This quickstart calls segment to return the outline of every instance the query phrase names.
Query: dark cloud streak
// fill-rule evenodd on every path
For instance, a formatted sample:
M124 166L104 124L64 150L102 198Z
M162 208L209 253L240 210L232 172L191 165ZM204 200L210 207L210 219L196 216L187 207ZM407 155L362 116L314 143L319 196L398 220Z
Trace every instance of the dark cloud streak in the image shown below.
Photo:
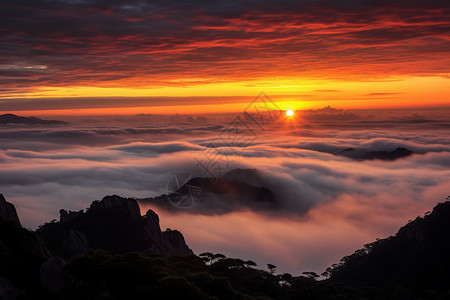
M352 75L348 68L362 66L369 77L381 72L390 75L430 75L443 73L442 66L449 63L445 56L438 58L436 53L448 53L450 47L448 39L450 9L446 1L350 1L342 2L313 0L305 1L138 1L52 1L48 0L24 1L4 0L0 5L0 33L2 44L0 51L0 85L19 92L39 86L92 85L101 86L171 86L184 85L173 79L203 78L207 82L218 82L251 79L269 75L273 72L321 77ZM396 66L388 70L379 66L386 64ZM314 68L314 76L306 71ZM412 67L410 62L420 62Z

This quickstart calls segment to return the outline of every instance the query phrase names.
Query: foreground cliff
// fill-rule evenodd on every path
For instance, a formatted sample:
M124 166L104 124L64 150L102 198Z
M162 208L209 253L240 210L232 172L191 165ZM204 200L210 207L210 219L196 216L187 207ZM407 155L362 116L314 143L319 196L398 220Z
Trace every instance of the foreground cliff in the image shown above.
M14 205L6 201L6 200L3 195L4 194L0 194L0 217L5 220L12 221L17 223L20 224L20 221Z
M46 224L38 230L39 235L21 227L12 204L4 201L0 214L0 299L216 299L356 299L390 299L394 300L449 299L450 265L450 202L440 203L431 212L411 222L399 230L395 236L366 245L328 270L329 279L318 281L315 272L305 272L307 277L288 274L275 274L272 269L268 271L256 268L256 262L226 257L222 254L205 252L199 256L192 255L180 232L169 230L161 233L157 214L150 210L142 217L135 200L112 196L108 196L100 201L95 201L86 212L69 212L61 210L60 221Z
M24 291L31 291L27 293L27 297L37 297L40 289L38 270L41 264L51 256L43 243L35 233L22 227L19 220L17 213L13 204L7 202L3 195L0 193L0 299L15 299L24 295Z
M104 197L101 201L94 201L86 212L75 212L60 210L60 222L48 223L40 227L36 232L53 254L58 255L67 259L91 249L99 249L114 253L123 253L131 251L148 252L169 256L178 255L189 255L193 253L186 244L183 235L177 230L168 230L161 232L158 215L150 209L145 216L141 216L139 207L135 199L125 198L113 195Z
M335 265L331 273L331 280L358 287L369 286L380 288L388 295L401 293L405 299L414 299L419 296L425 299L431 299L435 295L447 295L446 299L450 299L450 201L438 204L431 212L426 213L424 217L418 217L400 229L395 236L384 239L380 239L372 243L365 245L363 249L358 250L353 254L342 259L340 265Z
M178 231L169 229L161 232L158 215L150 209L145 216L141 216L139 206L135 200L114 196L108 196L99 201L94 201L86 212L73 212L60 210L60 221L47 223L34 232L22 227L14 205L6 201L5 197L0 193L0 299L78 299L82 297L88 299L110 299L101 295L93 296L87 287L88 283L77 277L95 274L86 264L81 266L77 264L83 257L101 254L113 258L113 254L123 253L127 257L133 253L144 259L152 256L158 262L164 257L195 257L187 245L182 234ZM104 263L104 261L90 261L90 265ZM107 279L102 275L98 278L103 284ZM73 262L73 257L78 255L80 260ZM73 289L81 290L81 294L75 293ZM118 255L116 259L126 261Z

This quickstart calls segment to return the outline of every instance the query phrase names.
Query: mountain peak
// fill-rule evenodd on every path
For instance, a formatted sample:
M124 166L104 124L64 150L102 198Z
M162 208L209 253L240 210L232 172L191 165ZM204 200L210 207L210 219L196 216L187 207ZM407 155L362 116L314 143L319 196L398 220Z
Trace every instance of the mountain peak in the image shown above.
M392 161L412 155L415 152L403 147L399 147L391 151L386 151L384 150L380 151L376 151L368 150L360 148L354 149L356 148L347 148L335 154L337 155L344 156L356 160L373 160L375 159L388 161Z
M139 199L139 201L155 204L165 209L175 209L175 203L183 203L184 200L190 204L194 203L195 205L189 206L190 210L202 214L221 214L230 212L236 210L241 210L251 208L255 210L266 211L272 211L280 208L280 201L272 190L267 181L262 178L262 173L255 169L235 169L218 178L196 177L191 179L176 190L166 195L150 198ZM201 191L195 195L192 190Z
M186 244L180 232L175 236L162 233L160 228L158 215L150 209L145 216L141 216L139 206L135 199L121 197L117 195L105 196L101 201L94 201L86 212L81 211L75 212L60 210L60 222L47 223L39 228L36 232L45 242L50 251L66 259L82 253L90 249L100 249L115 253L122 253L130 251L148 251L168 256L177 255L189 255L193 253Z
M20 221L16 210L13 204L7 202L3 194L0 194L0 217L6 220L17 222L20 225Z
M227 182L239 182L249 184L254 186L259 187L263 186L264 184L262 177L262 173L259 170L255 169L246 169L238 168L230 171L224 174L221 178L223 180Z
M0 115L0 124L15 124L36 125L67 125L68 123L63 121L53 120L45 120L35 117L27 117L19 116L12 114L2 114L4 115Z
M103 211L110 210L114 210L118 209L122 211L127 213L133 219L141 217L140 209L138 204L136 200L131 198L124 198L117 195L110 195L105 197L100 201L93 201L88 211L90 213L96 211L105 210Z

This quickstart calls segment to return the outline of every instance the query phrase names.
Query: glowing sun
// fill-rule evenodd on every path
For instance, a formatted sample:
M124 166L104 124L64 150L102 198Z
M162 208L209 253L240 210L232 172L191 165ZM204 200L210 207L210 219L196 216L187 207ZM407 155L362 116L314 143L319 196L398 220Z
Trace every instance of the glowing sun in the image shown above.
M286 115L290 117L294 115L294 113L292 109L288 109L286 112Z

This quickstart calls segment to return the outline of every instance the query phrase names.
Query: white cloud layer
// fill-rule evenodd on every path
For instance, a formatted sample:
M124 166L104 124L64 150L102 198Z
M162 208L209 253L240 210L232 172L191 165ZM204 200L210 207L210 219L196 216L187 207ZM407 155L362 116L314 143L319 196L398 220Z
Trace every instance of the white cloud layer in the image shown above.
M240 147L238 155L218 138L226 123L224 117L214 122L212 117L201 124L165 119L154 125L141 121L137 124L130 120L102 124L72 123L70 127L52 129L46 128L0 127L0 192L15 205L23 224L32 228L58 217L60 208L78 210L88 207L91 202L109 194L140 198L157 196L167 192L167 183L174 174L187 171L199 176L204 173L195 163L194 158L202 158L207 145L212 141L220 153L229 154L231 168L252 168L261 170L265 184L275 192L281 208L273 211L258 211L249 206L218 215L203 215L187 210L169 212L153 206L160 215L162 226L176 228L182 231L188 243L196 252L213 251L254 260L262 267L267 263L279 265L279 271L299 274L303 271L321 271L366 243L395 233L398 228L412 218L427 211L450 194L450 142L448 126L425 126L407 122L387 128L360 125L337 130L333 126L319 127L314 124L292 124L287 129L280 125L275 131L258 132L257 138L251 145ZM393 161L372 160L358 161L336 155L340 151L351 147L373 151L391 151L401 146L411 150L416 154ZM152 207L146 204L142 210Z

